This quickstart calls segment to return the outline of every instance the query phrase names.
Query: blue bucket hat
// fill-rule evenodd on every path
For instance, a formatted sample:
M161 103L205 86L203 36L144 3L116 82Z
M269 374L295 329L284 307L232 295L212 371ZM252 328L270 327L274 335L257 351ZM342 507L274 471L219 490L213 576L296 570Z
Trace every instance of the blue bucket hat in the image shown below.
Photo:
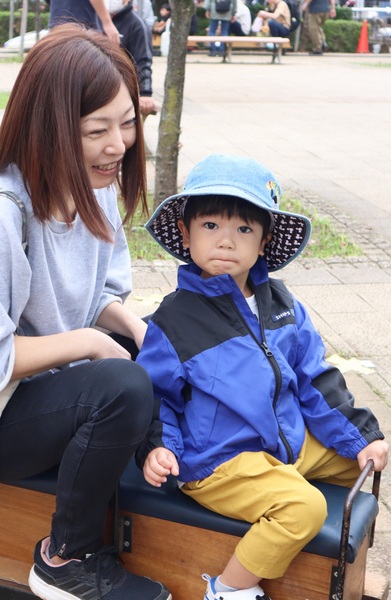
M250 158L215 154L207 157L199 163L190 171L182 192L168 198L162 202L148 221L145 226L154 239L172 256L184 262L192 262L189 250L182 245L182 236L177 223L181 217L183 204L189 197L199 196L219 195L243 199L268 212L271 218L271 228L272 240L265 245L264 256L269 272L275 271L282 268L298 256L309 240L311 229L311 223L307 217L278 209L281 195L281 188L274 176L267 167L255 160Z

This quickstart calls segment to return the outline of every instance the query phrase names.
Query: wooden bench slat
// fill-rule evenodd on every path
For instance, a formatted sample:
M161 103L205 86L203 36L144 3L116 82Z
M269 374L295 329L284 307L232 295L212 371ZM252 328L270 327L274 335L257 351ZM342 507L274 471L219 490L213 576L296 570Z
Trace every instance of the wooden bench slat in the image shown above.
M289 38L277 37L243 36L202 36L196 35L187 37L189 43L202 43L207 44L219 42L225 44L225 50L223 60L224 63L227 58L230 62L232 52L232 48L249 47L260 50L264 48L265 44L273 44L274 48L272 58L272 63L274 63L276 58L280 64L281 61L282 47L290 47L290 42Z

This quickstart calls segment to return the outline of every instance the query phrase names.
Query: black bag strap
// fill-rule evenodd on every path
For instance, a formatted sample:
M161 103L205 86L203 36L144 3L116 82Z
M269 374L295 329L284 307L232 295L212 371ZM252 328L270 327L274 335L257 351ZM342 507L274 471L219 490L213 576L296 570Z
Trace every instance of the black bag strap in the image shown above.
M26 255L28 254L28 246L27 223L27 215L25 207L23 203L20 199L14 192L6 190L0 189L0 194L8 198L16 204L20 210L22 215L22 247Z

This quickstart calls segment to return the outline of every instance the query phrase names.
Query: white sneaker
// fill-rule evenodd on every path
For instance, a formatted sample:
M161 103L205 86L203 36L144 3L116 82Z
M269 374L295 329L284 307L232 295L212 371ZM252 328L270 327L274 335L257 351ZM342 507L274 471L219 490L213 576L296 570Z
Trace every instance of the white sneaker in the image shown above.
M208 583L204 598L204 600L271 600L259 585L250 588L227 592L218 592L215 588L215 584L217 577L211 578L208 574L203 574L202 577Z

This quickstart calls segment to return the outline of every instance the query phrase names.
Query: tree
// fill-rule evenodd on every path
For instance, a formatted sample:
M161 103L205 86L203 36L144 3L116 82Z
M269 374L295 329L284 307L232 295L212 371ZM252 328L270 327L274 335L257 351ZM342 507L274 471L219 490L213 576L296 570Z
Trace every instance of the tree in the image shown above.
M171 0L172 14L170 33L170 43L164 87L164 97L159 126L158 144L156 154L154 210L166 197L177 193L177 179L181 114L182 114L186 61L187 39L189 32L191 18L195 9L194 0Z

